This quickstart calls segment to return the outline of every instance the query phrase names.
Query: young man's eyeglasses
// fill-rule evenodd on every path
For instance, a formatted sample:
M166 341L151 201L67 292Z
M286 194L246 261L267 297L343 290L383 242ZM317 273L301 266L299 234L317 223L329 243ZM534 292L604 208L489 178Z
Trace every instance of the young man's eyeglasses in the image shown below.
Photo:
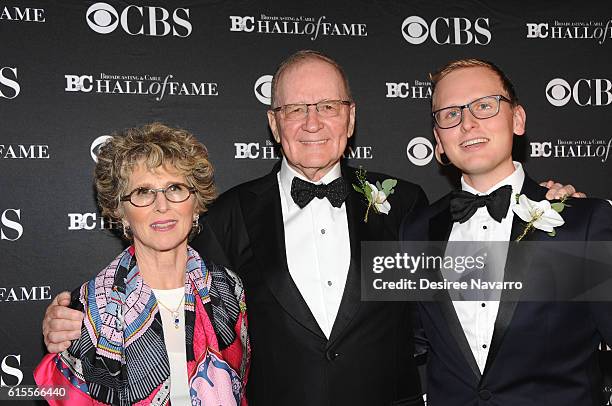
M487 119L493 117L499 113L500 105L500 101L512 103L509 99L501 95L492 95L479 98L467 104L460 106L452 106L437 110L432 113L432 115L437 126L441 129L447 129L452 128L460 124L463 120L463 111L466 107L476 119Z

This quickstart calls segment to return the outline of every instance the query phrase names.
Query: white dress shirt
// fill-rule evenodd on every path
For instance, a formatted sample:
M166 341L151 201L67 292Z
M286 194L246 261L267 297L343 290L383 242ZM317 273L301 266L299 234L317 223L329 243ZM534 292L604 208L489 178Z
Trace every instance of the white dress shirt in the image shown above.
M285 237L286 255L290 275L324 334L329 338L341 301L350 263L350 243L345 202L340 208L333 207L328 200L315 198L301 210L291 197L291 184L294 177L310 181L290 167L284 157L277 177L279 186ZM341 176L340 164L338 163L316 184L328 184Z
M480 301L453 301L455 310L473 354L482 374L485 367L499 306L499 301L484 300ZM490 217L486 207L480 207L470 219L463 223L454 222L448 241L509 241L511 232L514 213L509 207L507 216L499 223ZM479 192L467 184L463 178L461 180L462 190L479 195L488 194L502 186L507 185L512 186L511 204L516 195L521 191L525 176L522 166L519 162L514 162L515 170L512 174L494 186L484 193Z
M177 309L179 316L179 328L175 328L172 312L160 304L158 307L162 321L165 345L169 360L170 372L170 398L172 406L181 405L191 405L190 393L189 388L186 355L185 330L185 316L184 303L185 287L165 290L155 289L151 289L158 301L172 310Z

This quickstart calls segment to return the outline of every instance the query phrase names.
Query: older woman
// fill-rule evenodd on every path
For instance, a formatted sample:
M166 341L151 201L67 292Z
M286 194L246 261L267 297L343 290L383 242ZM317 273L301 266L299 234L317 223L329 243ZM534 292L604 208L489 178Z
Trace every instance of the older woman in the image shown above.
M233 273L208 261L188 246L188 237L198 232L198 218L215 196L212 168L205 147L186 131L155 123L114 135L100 150L94 174L98 201L103 215L121 221L124 237L132 243L94 278L72 293L72 306L83 311L82 336L61 353L47 355L34 373L38 385L61 385L69 389L66 404L94 403L126 405L131 404L174 404L247 405L244 393L250 354L243 287L239 278Z

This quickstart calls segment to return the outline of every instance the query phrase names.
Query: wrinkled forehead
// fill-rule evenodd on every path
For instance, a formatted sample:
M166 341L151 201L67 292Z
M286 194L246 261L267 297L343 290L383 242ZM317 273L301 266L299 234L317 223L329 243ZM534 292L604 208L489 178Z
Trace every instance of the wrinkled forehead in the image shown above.
M308 100L290 100L296 97L300 97L311 95L320 99L331 98L347 98L347 91L341 74L335 66L326 61L314 58L298 61L284 69L279 76L276 88L276 97L284 103L302 102Z
M186 177L185 171L177 167L176 163L170 160L166 160L161 162L142 157L130 164L125 166L122 171L122 177L125 183L125 188L127 188L135 183L137 183L151 175L156 178L166 177L175 180L183 181Z

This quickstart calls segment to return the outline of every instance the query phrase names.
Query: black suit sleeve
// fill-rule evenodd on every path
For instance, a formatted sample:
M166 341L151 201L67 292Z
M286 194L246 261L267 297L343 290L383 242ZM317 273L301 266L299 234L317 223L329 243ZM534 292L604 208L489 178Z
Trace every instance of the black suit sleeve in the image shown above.
M399 236L400 241L427 241L429 238L429 225L430 211L428 206L421 206L405 214L400 226Z
M206 217L200 221L201 227L201 233L189 244L202 256L219 265L222 265L231 269L232 269L232 265L227 256L212 227L208 217Z
M608 201L596 200L591 211L591 216L588 222L588 241L606 241L607 247L610 248L612 244L612 206ZM611 298L606 302L594 302L590 304L592 317L603 339L608 345L612 345L612 292L610 292ZM607 249L609 255L603 260L607 260L608 265L612 263L612 249Z
M428 200L421 187L417 186L414 200L408 210L405 211L400 227L399 233L400 241L406 241L427 240L427 231L423 226L429 223L425 221L416 221L427 217L427 211L429 204ZM429 344L421 320L419 303L413 303L412 310L412 317L414 340L414 354L417 365L424 365L426 361Z
M429 349L429 342L427 338L422 324L420 312L420 304L418 303L411 307L413 308L413 314L412 318L413 322L414 338L414 342L415 348L414 353L417 365L422 365L426 363L427 353Z
M413 216L421 212L427 208L429 204L428 199L422 188L418 185L403 181L401 181L395 189L404 192L399 195L401 211L399 214L398 221L396 227L396 238L402 241L402 225L405 219Z
M401 196L403 210L402 217L421 210L427 207L429 204L428 198L422 188L418 185L403 181L399 185L394 188L397 190L401 190L406 191L405 195Z
M232 269L236 269L239 264L235 264L237 256L233 251L235 246L234 241L242 230L238 229L240 223L236 218L240 216L240 211L234 191L228 191L220 196L209 208L205 215L201 217L200 223L202 227L200 234L191 242L191 246L203 256L215 263Z

